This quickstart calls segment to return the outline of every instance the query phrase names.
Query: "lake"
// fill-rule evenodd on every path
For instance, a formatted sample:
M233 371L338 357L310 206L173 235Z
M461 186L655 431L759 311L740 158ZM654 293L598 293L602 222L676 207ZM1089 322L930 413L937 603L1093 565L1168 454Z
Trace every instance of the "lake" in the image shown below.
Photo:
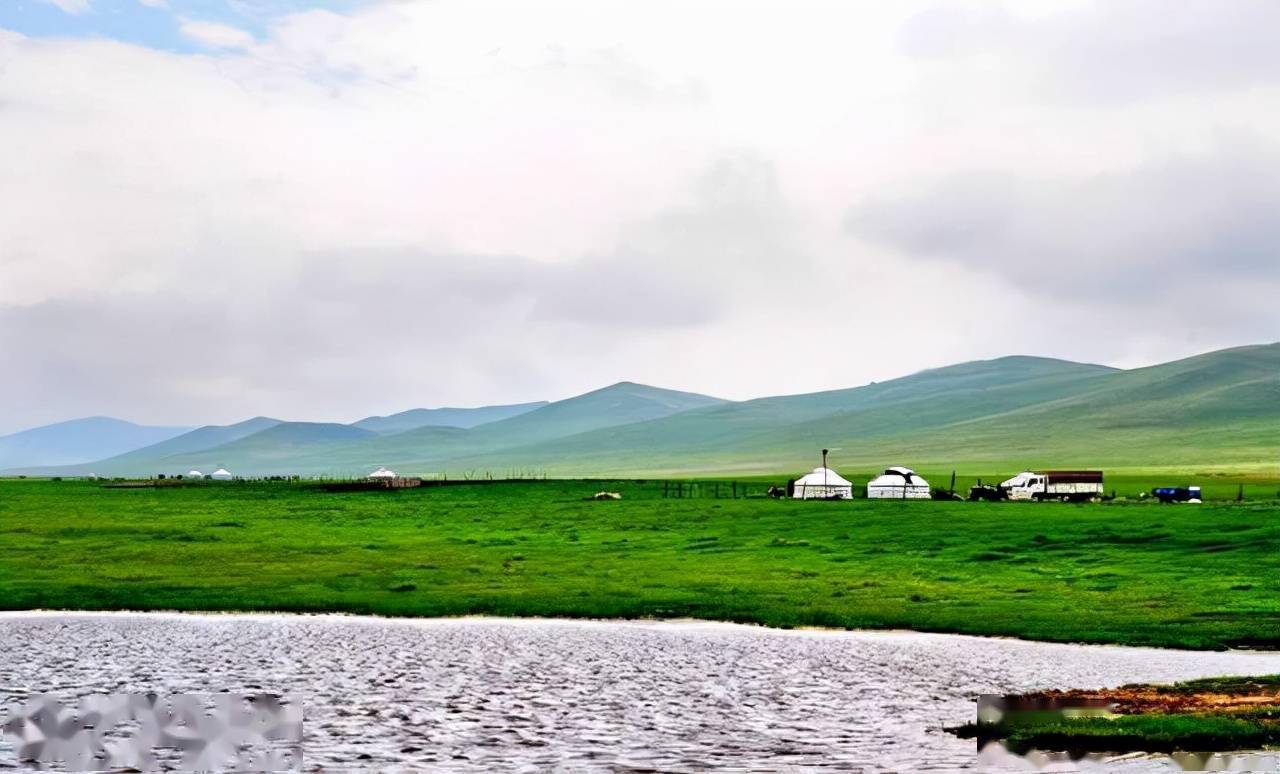
M74 698L89 693L291 693L305 699L305 768L341 769L487 771L498 769L663 770L822 768L850 771L955 771L1027 767L1022 759L989 755L979 762L972 742L956 739L941 730L972 719L976 695L1063 687L1100 687L1132 682L1166 682L1220 674L1280 673L1280 653L1212 653L1055 644L907 632L784 631L708 622L610 622L491 619L398 620L335 616L40 613L0 613L0 699L6 706L37 692ZM1170 771L1167 758L1129 757L1099 764L1116 771ZM14 751L0 743L0 768L14 768Z

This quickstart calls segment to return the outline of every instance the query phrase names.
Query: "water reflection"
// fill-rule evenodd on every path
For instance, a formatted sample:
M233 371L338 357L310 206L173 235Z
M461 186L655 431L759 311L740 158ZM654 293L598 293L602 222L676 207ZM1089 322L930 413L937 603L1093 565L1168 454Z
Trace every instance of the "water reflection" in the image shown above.
M1093 753L1075 756L1060 752L1032 751L1023 755L1011 753L1001 743L993 742L984 746L978 757L979 768L1009 771L1068 772L1111 771L1123 770L1204 772L1208 771L1269 772L1280 771L1280 752L1254 752L1174 753L1166 755L1149 755L1141 753L1115 754Z

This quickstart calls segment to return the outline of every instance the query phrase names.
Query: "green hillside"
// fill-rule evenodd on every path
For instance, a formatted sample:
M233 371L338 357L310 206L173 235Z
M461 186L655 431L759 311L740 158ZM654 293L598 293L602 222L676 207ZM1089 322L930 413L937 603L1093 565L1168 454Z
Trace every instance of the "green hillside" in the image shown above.
M613 469L660 471L667 460L675 460L701 471L736 470L767 472L792 468L801 460L809 463L818 447L839 447L842 453L852 452L870 431L892 434L919 427L934 427L1035 404L1081 391L1095 380L1116 371L1107 368L1042 358L1010 357L931 370L898 379L847 390L760 399L687 412L664 419L612 428L527 448L509 450L497 458L497 465L517 466L539 458L555 470L557 463L584 467L600 473ZM463 464L478 464L480 459L463 459Z
M1154 367L1124 371L1036 358L1006 358L944 368L851 390L757 400L683 413L664 419L571 436L551 442L448 460L454 468L499 470L535 466L553 474L769 473L812 467L818 448L831 448L838 463L874 469L893 464L933 468L1002 469L1006 467L1087 466L1166 468L1195 466L1251 468L1280 462L1280 344L1221 351Z
M907 433L897 440L900 445L924 448L937 460L949 456L970 459L1021 458L1044 464L1052 454L1055 464L1137 464L1148 467L1280 465L1280 344L1224 350L1162 365L1114 373L1082 393L998 416L984 417L937 428L929 433Z
M548 405L545 400L530 403L463 408L444 407L432 409L418 408L386 416L371 416L356 422L352 426L372 431L380 435L392 435L428 426L462 428L470 428L520 415Z
M159 460L161 465L201 469L217 467L225 467L238 474L257 473L293 473L292 460L301 455L333 450L355 441L376 437L372 431L336 423L300 422L283 422L228 444L186 454L173 455Z
M610 386L551 404L532 412L477 428L472 437L486 443L492 441L508 445L515 443L526 444L604 428L663 418L700 408L725 404L724 400L700 394L663 389L629 382L621 382Z
M832 448L832 464L871 471L896 463L921 469L990 472L1014 468L1072 466L1142 469L1253 470L1280 465L1280 343L1224 350L1151 367L1128 370L1035 357L1011 357L955 365L856 388L737 402L625 382L469 428L426 426L384 436L366 427L323 423L278 423L250 434L246 425L204 429L80 470L116 474L143 474L222 466L244 475L275 473L362 475L382 464L407 475L540 473L565 476L761 474L812 468L819 448Z
M297 463L320 470L357 471L376 463L421 470L444 470L443 464L493 453L502 449L521 447L609 427L620 426L677 415L687 411L725 404L722 399L624 382L553 403L514 417L458 432L450 432L451 428L428 427L370 440L325 454L311 454ZM535 468L538 463L522 457L520 464Z

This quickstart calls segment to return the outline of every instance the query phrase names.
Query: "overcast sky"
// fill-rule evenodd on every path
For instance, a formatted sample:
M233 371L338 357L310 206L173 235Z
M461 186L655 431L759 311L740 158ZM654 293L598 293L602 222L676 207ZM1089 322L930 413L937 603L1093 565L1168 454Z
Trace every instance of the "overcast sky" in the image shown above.
M100 413L148 423L225 423L255 415L344 421L413 407L556 399L625 379L737 398L853 386L934 366L1009 354L1037 354L1130 367L1280 337L1280 45L1280 1L1124 0L986 3L950 2L486 2L482 0L3 0L0 20L0 431Z

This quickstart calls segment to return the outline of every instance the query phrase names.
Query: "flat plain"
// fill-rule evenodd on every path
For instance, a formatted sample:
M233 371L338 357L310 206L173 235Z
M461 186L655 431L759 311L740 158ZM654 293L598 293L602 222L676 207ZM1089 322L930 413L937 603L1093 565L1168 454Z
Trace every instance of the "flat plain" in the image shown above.
M699 482L696 498L663 498L664 482L549 481L441 486L385 491L333 493L311 483L245 482L128 489L80 481L0 481L0 608L336 612L401 616L505 615L604 618L704 618L784 627L897 628L1068 641L1202 648L1280 645L1280 508L1274 480L1250 478L1243 502L1232 502L1241 482L1224 478L1206 489L1209 497L1226 498L1199 505L1167 505L1129 500L1090 504L867 501L805 502L758 497L766 481L739 484ZM1165 479L1110 480L1122 498ZM619 502L587 499L601 488L621 492Z

